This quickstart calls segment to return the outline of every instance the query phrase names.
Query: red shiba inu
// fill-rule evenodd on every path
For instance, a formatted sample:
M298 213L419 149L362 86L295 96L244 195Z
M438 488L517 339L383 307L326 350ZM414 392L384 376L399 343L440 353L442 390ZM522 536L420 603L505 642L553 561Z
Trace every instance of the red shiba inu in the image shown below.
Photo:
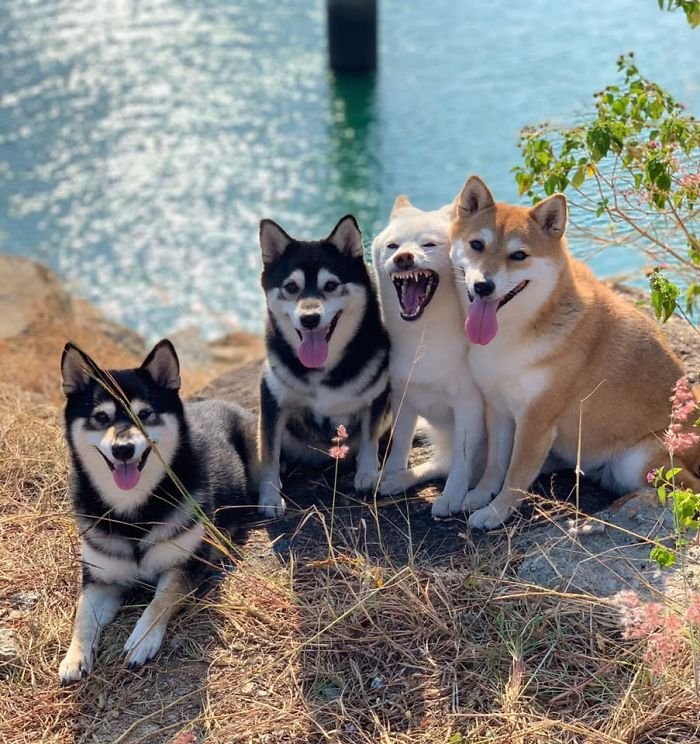
M596 279L588 267L571 256L566 245L567 201L558 193L530 208L495 202L487 186L477 177L469 178L458 197L451 229L451 258L463 285L460 295L466 314L465 332L471 344L469 367L485 399L488 440L487 468L480 482L465 498L472 528L491 529L503 523L515 510L550 453L572 466L576 463L581 423L581 467L586 474L597 477L607 488L623 493L645 486L649 470L670 463L662 440L671 412L670 399L674 385L685 371L652 321ZM687 486L700 491L700 446L694 445L677 454L675 464L682 469L677 478Z

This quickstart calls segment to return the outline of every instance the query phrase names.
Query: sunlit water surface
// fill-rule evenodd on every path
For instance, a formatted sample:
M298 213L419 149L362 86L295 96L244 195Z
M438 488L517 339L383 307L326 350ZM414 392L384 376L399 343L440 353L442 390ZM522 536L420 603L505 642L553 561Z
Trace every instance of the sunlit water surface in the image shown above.
M615 79L615 58L633 48L644 73L667 87L694 112L700 112L700 32L692 32L681 15L660 13L655 0L487 2L381 0L381 65L376 77L336 79L326 69L324 4L319 0L151 0L145 3L116 0L9 0L0 16L0 249L42 260L109 315L151 337L195 324L209 337L237 325L260 331L263 319L257 228L260 217L277 219L293 236L321 237L347 212L356 213L368 240L385 220L395 195L406 192L419 207L432 208L452 199L467 174L479 172L503 201L517 198L511 169L518 161L517 136L521 126L543 120L571 121L590 105L592 93ZM591 261L601 275L630 269L630 254L608 250Z

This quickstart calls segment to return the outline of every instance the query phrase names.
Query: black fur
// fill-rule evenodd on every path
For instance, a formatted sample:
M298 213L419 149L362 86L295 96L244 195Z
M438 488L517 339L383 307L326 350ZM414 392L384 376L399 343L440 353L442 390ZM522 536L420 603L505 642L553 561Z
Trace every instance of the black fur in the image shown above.
M261 281L265 293L278 289L293 271L300 270L304 273L305 281L300 297L323 297L323 291L318 286L317 277L320 270L325 269L339 278L342 284L351 283L364 287L366 291L366 303L364 315L353 337L335 366L323 370L318 385L337 390L359 378L370 362L379 361L378 368L360 387L353 390L353 396L358 397L375 385L383 375L387 377L387 383L375 398L371 406L373 435L386 427L389 404L388 372L389 354L389 338L383 324L375 285L362 255L353 254L336 245L330 238L318 241L302 241L286 236L288 240L285 250L274 260L264 264ZM360 424L363 410L359 405L357 410L338 422L321 414L314 406L314 391L310 390L307 406L300 406L291 411L286 430L297 440L307 443L310 450L327 450L336 432L337 424L344 423L349 436L346 444L355 451L360 435ZM269 363L273 373L281 364L286 375L295 377L303 382L318 378L319 370L305 367L278 327L273 314L268 312L265 336ZM280 407L265 379L265 372L261 384L261 429L264 437L271 437Z
M99 542L99 535L123 538L128 541L135 561L142 553L142 541L156 525L162 525L185 510L191 515L170 537L192 526L201 516L181 491L193 496L202 512L219 527L227 529L234 527L243 507L253 503L255 448L255 421L252 414L233 404L215 400L181 401L177 390L158 384L144 367L103 372L95 365L91 370L93 374L80 389L67 393L65 411L65 428L72 463L70 487L74 509L83 526L82 538L95 549L108 552ZM94 486L72 442L72 425L78 418L88 419L95 406L107 400L114 400L118 409L113 423L129 426L132 422L120 398L145 400L157 415L172 414L179 423L179 442L170 467L183 489L178 487L169 474L165 474L148 499L134 512L115 515ZM84 567L84 580L92 581L91 569ZM118 398L111 394L115 389L119 391Z

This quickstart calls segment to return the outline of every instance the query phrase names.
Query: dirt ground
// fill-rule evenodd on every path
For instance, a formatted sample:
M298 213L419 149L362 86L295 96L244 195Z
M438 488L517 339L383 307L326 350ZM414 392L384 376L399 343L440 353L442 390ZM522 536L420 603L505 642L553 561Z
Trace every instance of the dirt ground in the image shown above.
M524 554L517 546L518 537L570 510L575 478L569 471L539 478L531 505L507 527L487 534L471 534L463 518L433 521L429 508L438 488L433 484L401 498L363 502L354 497L348 472L336 474L334 460L323 471L292 471L284 481L288 510L283 520L259 520L252 506L241 514L241 528L229 550L230 564L199 591L199 598L172 622L158 660L134 671L123 668L121 649L148 595L137 594L104 635L96 670L89 680L67 689L58 685L56 669L69 640L78 576L77 537L66 495L66 463L58 410L38 395L47 385L32 385L33 394L6 384L0 391L0 441L0 626L15 635L17 649L0 667L0 740L10 742L168 742L176 744L247 742L264 744L416 742L544 744L550 742L605 742L619 744L678 744L700 740L700 719L689 654L678 657L662 680L650 677L640 660L640 646L621 639L617 616L608 603L593 596L543 589L517 579ZM234 400L255 411L260 362L250 362L212 380L199 394ZM700 347L696 333L674 318L666 329L691 374L700 371ZM578 497L582 513L594 513L610 504L611 496L584 479ZM417 461L430 455L426 446L416 447Z

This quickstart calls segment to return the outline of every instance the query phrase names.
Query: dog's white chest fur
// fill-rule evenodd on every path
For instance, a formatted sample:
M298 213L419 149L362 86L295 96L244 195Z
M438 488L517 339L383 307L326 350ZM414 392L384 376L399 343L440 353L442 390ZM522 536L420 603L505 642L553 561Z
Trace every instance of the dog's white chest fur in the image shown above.
M375 358L368 361L361 373L342 385L333 387L323 383L324 372L311 372L304 381L296 377L280 364L268 367L265 373L266 382L277 401L283 406L293 408L308 408L320 417L336 418L346 416L369 406L387 385L388 371L379 372L383 362L382 355L378 353ZM373 380L373 384L367 385Z
M470 353L469 362L476 381L485 399L498 410L514 414L521 412L546 391L551 381L551 371L540 364L551 349L551 342L545 339L526 345L513 334L502 330L491 343L485 346L473 347Z
M90 566L91 572L95 578L102 582L127 585L140 580L153 581L166 570L184 563L198 548L205 534L205 529L203 523L197 522L186 530L169 535L178 526L176 522L169 525L156 525L148 536L141 541L142 554L137 559L131 549L129 540L125 538L97 536L94 532L90 533L91 539L96 544L96 548L86 540L82 540L81 551L83 562ZM95 549L99 546L104 550Z
M462 333L453 333L454 323L447 327L436 324L430 328L424 323L423 328L415 334L392 334L392 350L390 366L392 386L396 394L404 397L420 415L437 424L451 421L455 401L459 400L472 385L467 364L467 345Z

